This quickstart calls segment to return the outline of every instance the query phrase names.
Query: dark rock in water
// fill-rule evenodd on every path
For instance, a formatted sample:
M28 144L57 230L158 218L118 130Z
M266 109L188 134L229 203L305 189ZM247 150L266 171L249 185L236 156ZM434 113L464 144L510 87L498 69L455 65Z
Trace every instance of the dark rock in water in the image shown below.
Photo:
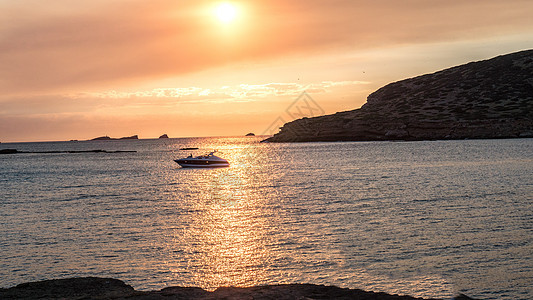
M14 154L19 153L19 151L15 149L1 149L0 152L0 154Z
M244 136L255 136L255 134L253 133L249 133Z
M132 150L119 150L111 151L98 149L94 150L67 150L45 151L21 151L14 149L2 149L1 151L0 149L0 154L13 154L22 153L26 154L30 153L37 154L55 154L66 153L70 154L83 153L134 153L138 151Z
M180 148L179 150L197 150L200 148L194 147L188 147L184 148Z
M477 62L473 62L434 73L420 76L388 84L368 96L367 101L360 109L312 118L299 119L285 124L277 134L266 140L272 142L343 141L398 140L473 139L486 138L520 138L533 137L533 50L527 50Z
M138 151L134 150L117 150L113 151L103 150L98 149L96 150L71 150L67 151L43 152L31 152L34 153L79 153L134 153Z
M459 295L453 298L452 300L476 300L474 299L469 297L463 294L459 294Z
M150 291L146 292L136 291L130 286L119 280L106 278L85 277L87 278L77 278L41 281L21 284L7 289L0 289L0 299L127 299L238 299L274 299L279 300L288 299L349 299L372 300L409 300L424 299L407 296L392 295L384 293L369 292L357 289L351 289L329 286L306 284L289 284L249 287L245 288L227 287L222 287L212 292L209 292L197 287L170 287L157 291ZM460 295L454 299L466 300L471 299L464 295Z
M164 134L160 136L159 139L165 139L169 138L167 134Z

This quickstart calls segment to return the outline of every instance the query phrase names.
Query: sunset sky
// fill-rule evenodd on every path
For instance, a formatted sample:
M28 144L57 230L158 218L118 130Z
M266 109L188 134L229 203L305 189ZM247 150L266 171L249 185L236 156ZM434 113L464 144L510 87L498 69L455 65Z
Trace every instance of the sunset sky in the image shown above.
M279 118L290 121L285 109L304 91L328 114L361 107L369 93L390 82L497 55L533 48L533 0L339 0L321 1L259 0L255 1L157 0L148 1L132 0L0 0L0 142L82 140L104 135L119 137L138 134L140 138L156 138L164 132L171 137L220 136L269 133L269 126Z

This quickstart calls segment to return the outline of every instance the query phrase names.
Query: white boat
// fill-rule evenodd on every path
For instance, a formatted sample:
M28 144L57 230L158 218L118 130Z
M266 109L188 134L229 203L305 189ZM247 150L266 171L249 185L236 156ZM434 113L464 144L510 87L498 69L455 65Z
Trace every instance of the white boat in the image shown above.
M182 167L187 168L206 168L225 167L229 167L229 163L227 160L214 155L215 151L208 154L195 157L191 155L189 157L173 160L177 163Z

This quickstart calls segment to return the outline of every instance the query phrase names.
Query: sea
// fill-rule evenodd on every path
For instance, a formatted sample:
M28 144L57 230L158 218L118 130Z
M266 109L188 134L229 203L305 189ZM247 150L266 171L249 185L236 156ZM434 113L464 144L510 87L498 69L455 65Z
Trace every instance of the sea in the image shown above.
M311 283L431 298L450 299L459 292L478 299L533 299L533 139L390 142L261 143L263 137L194 138L53 142L0 144L0 149L12 148L32 152L52 151L123 150L136 152L99 153L25 153L0 155L0 287L7 288L24 282L84 276L119 278L138 290L157 290L171 286L197 286L209 290L224 286L248 286L293 283ZM214 150L230 161L230 167L213 169L182 168L172 160L190 155L200 155ZM195 146L198 150L179 150Z

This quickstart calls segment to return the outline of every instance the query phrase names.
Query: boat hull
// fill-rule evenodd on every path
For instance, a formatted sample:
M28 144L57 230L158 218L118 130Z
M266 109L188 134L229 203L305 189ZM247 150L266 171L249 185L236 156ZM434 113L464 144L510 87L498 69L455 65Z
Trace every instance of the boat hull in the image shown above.
M179 160L175 160L175 162L179 164L181 167L186 168L212 168L229 167L229 163L228 162L218 161L193 161Z

